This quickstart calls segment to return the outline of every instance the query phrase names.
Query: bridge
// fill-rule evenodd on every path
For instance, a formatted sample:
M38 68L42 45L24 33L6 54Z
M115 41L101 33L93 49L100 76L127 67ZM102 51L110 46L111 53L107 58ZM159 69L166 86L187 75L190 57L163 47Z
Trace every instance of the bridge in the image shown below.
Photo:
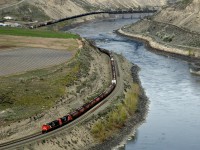
M38 24L30 27L31 28L37 28L45 26L54 24L65 21L78 18L91 15L100 14L124 14L133 13L137 14L142 13L154 13L158 11L156 10L152 10L147 9L143 10L131 10L123 11L125 10L109 11L105 11L91 12L82 14L69 17L67 17L55 20L52 20Z

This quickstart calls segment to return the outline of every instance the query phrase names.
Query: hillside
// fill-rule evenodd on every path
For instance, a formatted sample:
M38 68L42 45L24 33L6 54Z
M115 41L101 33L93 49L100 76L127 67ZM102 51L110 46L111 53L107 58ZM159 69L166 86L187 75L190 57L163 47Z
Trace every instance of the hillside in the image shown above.
M167 4L167 0L122 0L124 1L118 0L66 0L24 0L23 2L13 6L14 0L7 0L6 8L5 9L1 9L5 7L5 0L2 0L2 3L0 7L0 16L1 17L8 15L12 16L20 20L31 21L49 19L56 19L68 16L71 16L87 12L103 10L109 10L124 9L140 7L146 7L150 6L154 7L166 5ZM7 7L9 1L13 3L10 3L11 7Z
M184 27L185 28L193 31L200 32L200 0L183 0L183 1L178 4L179 5L174 5L163 10L154 17L154 20L160 22L173 24L180 27Z
M186 56L200 58L200 12L199 14L200 6L200 0L184 0L180 2L164 9L159 12L153 16L139 21L131 26L124 28L122 32L125 32L126 35L132 36L149 42L149 45L154 48L157 49L168 52Z
M36 6L43 10L47 15L55 19L57 18L79 14L85 12L101 10L106 10L122 8L123 9L131 8L141 6L139 7L152 6L160 6L165 4L165 0L126 0L122 1L118 0L81 0L83 1L77 0L67 0L69 1L63 0L42 0L44 1L38 0L33 0L31 3Z

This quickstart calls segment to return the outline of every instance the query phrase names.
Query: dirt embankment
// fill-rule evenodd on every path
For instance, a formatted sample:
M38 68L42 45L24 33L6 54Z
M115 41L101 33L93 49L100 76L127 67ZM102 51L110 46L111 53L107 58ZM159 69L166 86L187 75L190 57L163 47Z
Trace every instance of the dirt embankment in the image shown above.
M147 19L145 19L129 26L124 27L117 32L121 33L123 35L137 39L144 41L146 41L150 47L154 48L154 49L169 53L174 54L181 56L185 56L185 58L195 58L200 59L200 47L199 43L200 35L199 33L195 33L182 28L180 28L177 26L151 20Z
M86 76L82 76L76 81L72 84L68 84L66 88L65 95L56 101L55 106L50 109L26 119L21 120L17 122L12 123L6 126L1 126L0 129L1 134L0 135L0 142L3 143L3 142L19 138L33 133L41 131L42 124L46 123L58 118L67 114L76 108L83 105L87 101L96 96L102 91L107 87L110 82L110 69L108 63L109 59L106 55L99 52L95 50L91 47L86 44L79 54L76 59L72 59L69 63L72 64L75 60L83 57L82 63L86 63L84 62L88 59L90 63L85 65L88 65L89 69ZM13 110L11 109L7 109L8 113L12 114Z
M47 149L52 150L57 149L62 150L66 149L70 150L75 149L110 149L116 146L127 137L127 135L131 134L133 129L140 123L144 120L147 107L147 99L142 88L141 88L137 73L138 72L138 68L129 62L123 57L119 55L114 55L116 61L119 74L118 86L112 97L92 116L92 115L84 121L71 129L71 131L67 130L53 137L24 146L23 149ZM82 80L82 85L85 81L87 85L91 79L91 75L96 76L94 81L92 80L91 86L87 86L81 87L81 94L75 93L77 86L71 86L69 91L66 93L72 93L65 98L67 99L63 99L57 103L57 105L49 111L44 114L46 115L38 115L26 120L22 121L19 123L14 123L9 126L5 128L1 128L1 135L5 137L1 141L1 142L21 137L28 134L33 133L33 131L39 131L42 124L52 120L53 118L57 118L65 114L70 111L70 108L76 108L77 106L81 106L84 102L83 100L95 93L101 91L102 87L107 87L110 80L110 73L109 61L108 56L97 51L98 50L90 49L89 52L92 56L90 69L88 77ZM99 119L103 120L107 118L105 116L124 100L130 88L133 83L139 86L139 98L137 106L137 110L134 114L130 115L127 121L122 128L115 129L111 137L103 143L94 137L91 131L93 126ZM71 94L74 93L75 95Z
M157 21L165 23L167 23L175 25L179 27L182 27L192 31L199 32L200 32L200 1L198 0L183 0L183 1L173 5L164 9L159 13L155 16L154 15L154 20Z
M199 31L200 27L198 21L199 23L199 6L200 2L195 0L191 0L187 3L181 2L175 5L166 8L160 12L151 17L141 20L136 23L129 26L126 26L119 30L120 33L125 35L131 37L141 40L147 41L148 45L153 48L159 50L163 51L168 53L177 54L181 56L185 56L188 58L195 58L200 59L200 35ZM182 20L182 22L179 21Z

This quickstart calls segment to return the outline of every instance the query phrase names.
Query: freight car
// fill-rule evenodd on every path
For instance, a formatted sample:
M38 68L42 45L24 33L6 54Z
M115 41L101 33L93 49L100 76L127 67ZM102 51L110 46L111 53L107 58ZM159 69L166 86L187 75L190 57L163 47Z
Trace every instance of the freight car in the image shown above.
M42 126L42 133L46 133L67 124L76 119L85 113L99 103L103 100L110 95L111 92L115 89L117 81L116 78L116 71L114 59L112 53L104 49L101 49L99 48L100 51L108 55L110 59L111 65L112 78L110 86L105 91L95 98L89 102L85 104L71 113L70 113L63 117L46 124Z

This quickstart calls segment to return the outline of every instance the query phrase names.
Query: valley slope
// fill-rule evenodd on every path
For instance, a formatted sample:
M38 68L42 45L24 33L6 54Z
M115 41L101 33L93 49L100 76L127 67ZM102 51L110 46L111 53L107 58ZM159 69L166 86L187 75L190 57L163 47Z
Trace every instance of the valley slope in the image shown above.
M124 1L118 0L65 0L25 0L21 3L18 5L14 5L13 7L13 0L10 0L11 4L10 2L11 7L7 7L9 3L9 0L0 5L0 18L1 17L8 15L12 16L20 20L27 20L31 21L49 19L57 19L65 17L93 11L106 10L113 10L122 9L149 7L157 7L161 6L166 5L168 0L122 0ZM6 4L6 9L1 9L5 6Z

